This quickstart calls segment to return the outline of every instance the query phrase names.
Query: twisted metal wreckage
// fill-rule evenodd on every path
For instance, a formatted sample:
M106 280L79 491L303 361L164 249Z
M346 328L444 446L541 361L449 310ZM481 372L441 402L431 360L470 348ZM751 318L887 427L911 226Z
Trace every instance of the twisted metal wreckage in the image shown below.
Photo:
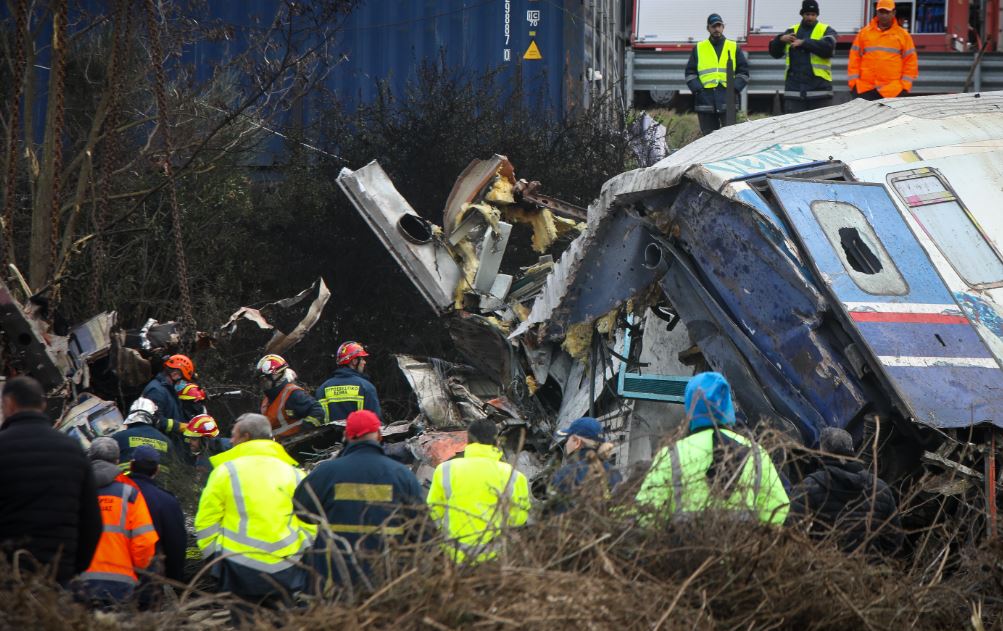
M728 376L744 421L778 428L811 448L825 426L847 428L861 445L880 440L882 474L895 481L909 476L930 492L957 496L984 492L991 520L995 520L997 428L1003 426L1003 254L1003 218L996 212L1003 176L1003 92L849 103L818 112L759 120L714 132L653 165L612 178L585 215L561 202L534 195L503 156L472 163L461 175L447 201L441 228L420 217L404 200L377 163L339 174L341 187L434 310L443 315L466 367L400 355L399 364L417 394L422 414L433 428L452 428L479 414L491 413L522 429L517 440L542 455L555 429L586 413L602 418L618 447L617 464L625 469L650 459L658 436L679 424L684 383L695 370L713 368ZM546 251L560 231L580 232L555 263L547 254L517 277L498 272L514 222L531 225L535 250Z

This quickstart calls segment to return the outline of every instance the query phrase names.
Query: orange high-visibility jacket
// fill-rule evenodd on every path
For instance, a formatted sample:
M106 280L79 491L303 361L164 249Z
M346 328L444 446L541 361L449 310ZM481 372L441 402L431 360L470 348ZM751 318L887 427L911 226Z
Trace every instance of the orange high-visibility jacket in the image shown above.
M876 16L870 23L858 32L849 54L848 75L848 85L860 95L876 88L884 98L897 97L903 90L911 91L918 74L918 58L915 46L910 34L893 21L892 26L888 29L883 31L878 28Z
M121 473L109 484L98 490L98 501L103 521L103 531L96 551L89 567L80 577L85 580L101 580L128 583L134 585L138 583L137 570L147 569L153 557L158 537L145 499L136 485Z

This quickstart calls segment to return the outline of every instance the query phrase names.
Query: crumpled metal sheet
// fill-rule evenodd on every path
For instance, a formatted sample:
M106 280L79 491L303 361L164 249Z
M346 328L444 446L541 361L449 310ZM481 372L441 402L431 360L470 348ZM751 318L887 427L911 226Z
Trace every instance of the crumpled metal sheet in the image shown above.
M467 205L476 202L498 175L508 180L511 185L515 186L514 168L505 156L496 155L487 160L473 160L458 177L447 199L443 213L443 228L445 236L449 237L457 225Z
M399 368L416 396L418 406L429 425L437 429L464 427L463 418L453 402L441 369L437 368L433 363L422 361L412 356L402 354L396 356Z
M234 333L240 320L247 320L254 323L262 330L272 331L272 337L265 346L264 353L281 353L301 341L308 331L316 324L331 294L322 278L318 278L311 286L292 297L270 303L259 309L244 307L239 308L220 329L230 336ZM265 315L276 310L286 310L300 303L313 293L317 293L305 315L293 329L287 333L280 330L270 322Z
M31 376L38 380L46 391L50 391L64 384L64 369L66 365L66 357L60 358L57 353L50 345L37 322L26 315L24 309L5 284L0 280L0 325L7 343L7 365L19 373Z

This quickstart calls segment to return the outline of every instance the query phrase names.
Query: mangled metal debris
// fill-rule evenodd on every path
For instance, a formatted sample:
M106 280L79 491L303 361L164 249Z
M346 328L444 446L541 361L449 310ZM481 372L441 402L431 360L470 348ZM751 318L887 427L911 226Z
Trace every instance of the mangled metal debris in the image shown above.
M311 286L292 297L269 303L259 309L244 306L238 309L220 329L225 335L232 336L236 332L238 323L242 320L253 322L261 330L271 332L271 337L263 348L265 353L281 353L299 342L317 322L331 294L323 278L319 278ZM314 296L306 312L298 322L286 332L280 326L272 323L279 317L311 296Z

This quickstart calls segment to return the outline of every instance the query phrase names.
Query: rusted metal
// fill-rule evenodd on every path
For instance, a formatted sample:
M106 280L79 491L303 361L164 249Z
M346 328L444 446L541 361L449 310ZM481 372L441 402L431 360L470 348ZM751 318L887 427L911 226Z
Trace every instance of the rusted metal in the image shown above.
M57 0L53 9L52 71L54 79L52 84L54 92L51 96L53 111L53 120L51 132L52 145L51 205L49 210L50 228L50 236L48 264L49 276L53 283L50 301L51 308L50 315L54 317L59 295L59 285L57 277L61 219L63 147L62 139L65 116L65 87L68 10L67 0Z
M164 144L163 170L168 182L175 255L174 265L176 269L181 299L182 321L185 326L182 345L186 347L193 341L196 327L192 307L189 278L182 233L181 213L177 195L177 187L172 165L173 157L173 148L166 90L166 80L163 65L163 53L154 0L146 0L146 17L151 50L151 59L155 74L155 89L160 127Z
M587 220L587 210L564 201L539 193L540 182L534 181L519 180L515 185L513 193L516 200L523 203L527 202L536 206L547 209L558 216L582 222Z
M997 471L996 460L997 456L996 435L996 430L994 427L990 429L990 435L988 449L985 460L985 489L987 506L988 528L988 538L992 540L996 538L998 534L997 478Z
M8 264L16 264L14 249L13 230L13 220L17 179L18 141L18 132L20 121L21 104L26 66L26 44L28 0L17 0L14 7L15 19L14 50L11 97L9 112L9 130L7 148L7 169L5 178L3 216L3 241L0 258L5 269Z

